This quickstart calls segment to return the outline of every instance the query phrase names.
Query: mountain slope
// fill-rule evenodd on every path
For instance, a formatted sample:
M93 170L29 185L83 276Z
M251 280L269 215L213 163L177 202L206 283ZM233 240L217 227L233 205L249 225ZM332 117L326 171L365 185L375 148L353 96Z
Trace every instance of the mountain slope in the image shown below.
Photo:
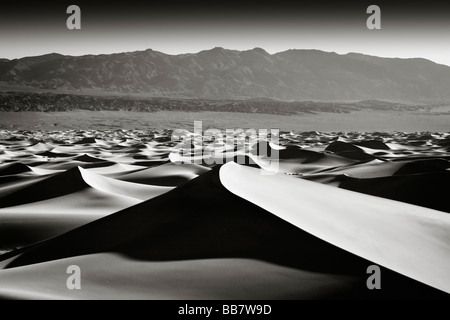
M65 56L53 53L48 55L11 60L0 60L0 81L9 85L15 85L49 89L81 90L86 89L131 93L143 93L154 96L162 96L217 99L232 98L238 99L263 97L281 100L359 100L372 99L411 102L441 102L450 100L450 67L422 59L404 59L382 58L353 53L343 55L315 50L290 50L274 54L270 54L260 48L245 51L227 50L220 47L191 54L170 55L150 50L107 55Z

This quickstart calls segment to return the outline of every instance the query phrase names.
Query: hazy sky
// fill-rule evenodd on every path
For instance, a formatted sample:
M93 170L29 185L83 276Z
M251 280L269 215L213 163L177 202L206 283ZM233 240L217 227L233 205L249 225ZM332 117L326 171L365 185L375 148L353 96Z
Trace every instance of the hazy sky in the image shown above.
M436 1L424 1L420 4L413 4L409 1L389 2L363 0L355 2L336 1L333 5L318 1L273 1L269 4L258 4L254 5L225 1L214 1L195 5L186 1L182 5L167 1L167 6L155 6L149 1L144 4L126 0L120 4L109 2L92 4L79 1L66 2L62 1L52 4L39 1L33 4L3 5L0 11L0 58L12 59L55 52L72 55L97 54L151 49L171 54L188 53L219 47L242 50L260 47L271 53L292 49L317 49L342 53L355 52L388 57L422 57L450 66L450 5L440 4ZM81 30L67 30L66 25L66 9L72 3L81 7ZM381 30L369 30L366 26L367 15L366 10L371 3L381 7Z

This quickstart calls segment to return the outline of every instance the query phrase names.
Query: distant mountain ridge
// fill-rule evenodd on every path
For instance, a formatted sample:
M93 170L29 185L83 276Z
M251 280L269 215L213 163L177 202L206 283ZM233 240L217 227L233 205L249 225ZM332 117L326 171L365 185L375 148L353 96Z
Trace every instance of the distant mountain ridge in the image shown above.
M260 48L244 51L230 50L217 47L212 49L194 53L171 55L151 50L102 55L68 56L54 53L45 55L11 60L0 59L0 81L4 84L46 89L79 90L93 90L126 93L144 93L150 96L213 99L240 99L267 98L286 101L320 100L325 101L385 100L401 102L430 103L450 101L450 67L419 58L409 59L383 58L355 53L341 55L336 53L316 50L292 50L271 54Z

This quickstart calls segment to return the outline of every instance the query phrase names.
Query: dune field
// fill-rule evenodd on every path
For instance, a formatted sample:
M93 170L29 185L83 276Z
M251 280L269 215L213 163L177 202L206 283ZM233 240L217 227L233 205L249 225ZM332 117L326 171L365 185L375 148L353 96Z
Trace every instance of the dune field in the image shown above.
M99 130L0 130L0 299L315 299L448 298L450 291L450 204L447 193L450 182L450 133L408 132L305 132L281 131L264 137L237 132L209 135L191 130ZM370 290L367 285L368 269L372 264L381 267L381 290ZM75 265L81 270L81 289L69 289L67 267Z

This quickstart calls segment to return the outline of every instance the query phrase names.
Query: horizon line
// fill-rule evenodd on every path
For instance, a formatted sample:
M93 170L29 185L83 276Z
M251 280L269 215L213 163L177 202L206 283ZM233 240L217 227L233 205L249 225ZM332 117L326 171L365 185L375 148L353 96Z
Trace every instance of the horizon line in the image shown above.
M254 47L250 49L241 50L237 49L230 49L218 46L216 46L209 49L200 50L196 52L174 53L168 53L150 48L126 51L113 52L105 53L90 53L75 55L59 53L60 52L52 52L35 55L25 56L20 57L16 58L10 58L0 57L0 60L6 60L10 61L19 60L27 58L40 57L50 55L59 55L65 57L77 57L96 56L111 55L140 52L151 51L162 54L172 56L192 55L207 51L211 51L217 49L221 49L227 51L244 52L249 51L253 51L258 49L263 51L272 56L278 54L290 51L317 51L327 53L333 53L338 55L343 56L351 54L357 54L379 58L396 59L408 60L411 59L421 59L429 61L439 65L450 67L450 65L445 64L437 62L428 58L420 57L421 56L411 57L387 56L382 56L359 52L351 51L344 53L339 53L335 51L328 51L320 49L310 48L292 48L285 50L275 52L271 53L265 49L261 47Z

